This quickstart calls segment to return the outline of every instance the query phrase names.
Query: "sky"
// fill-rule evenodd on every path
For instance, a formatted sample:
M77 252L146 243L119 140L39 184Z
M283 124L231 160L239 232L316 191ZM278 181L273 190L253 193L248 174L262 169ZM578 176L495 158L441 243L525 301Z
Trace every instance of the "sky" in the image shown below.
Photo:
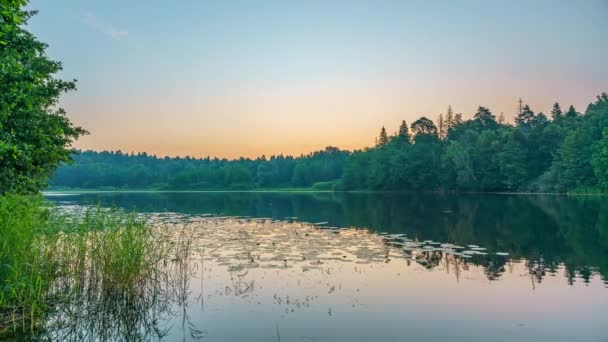
M394 133L403 119L410 123L423 115L434 120L450 106L470 118L480 104L511 120L515 113L519 96L536 111L549 112L554 101L581 111L601 93L608 90L608 43L608 0L570 1L550 0L516 1L280 1L40 0L30 0L29 8L40 12L29 21L28 29L49 46L46 54L63 63L62 79L77 79L78 91L63 95L61 102L72 121L91 132L74 145L82 149L146 152L163 156L213 156L230 158L309 153L329 145L351 150L372 145L382 125Z

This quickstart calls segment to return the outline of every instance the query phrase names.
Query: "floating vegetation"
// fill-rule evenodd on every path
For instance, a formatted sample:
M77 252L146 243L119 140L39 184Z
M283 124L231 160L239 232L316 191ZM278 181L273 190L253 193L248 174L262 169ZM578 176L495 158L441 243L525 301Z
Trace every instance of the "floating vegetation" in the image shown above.
M130 216L134 226L140 227L147 235L134 234L137 230L119 230L126 224L110 224L89 208L88 226L78 226L84 234L72 236L63 231L55 241L52 255L71 267L51 284L45 294L50 296L53 309L30 330L45 339L58 340L99 337L108 340L124 338L139 340L161 339L180 327L186 331L187 340L208 336L206 330L194 325L189 317L193 307L209 308L210 312L224 311L226 305L250 305L251 311L258 305L277 305L282 315L309 309L317 302L326 303L329 295L352 300L353 306L364 305L357 295L363 284L379 274L405 274L404 267L413 272L441 270L459 279L464 272L468 272L464 279L479 277L495 280L514 265L506 252L491 252L477 245L459 246L453 242L423 241L405 234L377 233L364 229L338 228L324 222L308 223L293 221L290 216L283 219L190 215L163 213ZM546 272L546 265L530 263L530 274L537 278ZM73 207L66 210L86 218L87 208ZM21 313L19 328L30 321ZM106 232L103 227L117 227ZM352 288L353 280L357 286L356 290ZM144 219L147 225L139 225Z

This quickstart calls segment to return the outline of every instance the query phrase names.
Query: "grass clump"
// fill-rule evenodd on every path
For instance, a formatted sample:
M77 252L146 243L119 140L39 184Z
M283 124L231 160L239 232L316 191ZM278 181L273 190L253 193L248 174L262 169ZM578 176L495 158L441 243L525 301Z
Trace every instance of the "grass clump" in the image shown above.
M158 266L166 257L171 245L167 235L134 214L130 214L114 209L91 208L84 212L68 213L46 206L41 197L3 196L0 200L0 336L5 335L31 334L46 329L48 318L59 308L83 302L92 303L106 302L133 304L137 298L155 298L160 276Z

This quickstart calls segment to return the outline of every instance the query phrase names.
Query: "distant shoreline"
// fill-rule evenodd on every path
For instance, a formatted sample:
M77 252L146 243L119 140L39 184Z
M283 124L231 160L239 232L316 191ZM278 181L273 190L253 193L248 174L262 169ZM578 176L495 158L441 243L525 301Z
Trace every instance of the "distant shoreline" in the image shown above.
M368 190L322 190L311 188L277 188L275 189L259 189L237 190L188 190L148 189L50 189L43 191L43 195L72 194L103 193L342 193L397 194L411 194L417 192L407 191L390 191ZM424 192L417 193L455 195L541 195L564 196L608 196L608 193L576 193L540 192L449 192L445 193L429 191Z

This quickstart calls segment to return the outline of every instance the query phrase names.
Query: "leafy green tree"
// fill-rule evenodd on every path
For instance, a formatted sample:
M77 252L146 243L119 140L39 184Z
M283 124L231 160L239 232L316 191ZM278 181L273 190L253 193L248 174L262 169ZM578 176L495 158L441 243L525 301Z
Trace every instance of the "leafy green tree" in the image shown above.
M498 155L501 145L499 138L495 131L487 129L480 133L476 142L473 157L473 162L477 179L479 180L478 189L482 189L488 191L494 191L501 190L502 186L500 175L500 169L498 161Z
M432 136L436 138L438 134L437 128L433 122L426 117L422 117L411 124L411 129L416 138L420 136Z
M267 162L263 162L258 164L257 171L257 181L260 187L272 187L277 175L272 163Z
M61 94L75 89L75 81L64 81L54 77L62 69L61 63L49 59L45 53L47 45L39 41L24 28L28 19L36 12L27 12L21 9L26 1L0 1L0 193L31 193L39 191L46 185L46 180L61 162L69 162L72 151L70 147L74 140L87 132L81 128L73 125L67 117L65 111L56 107Z
M590 135L582 128L578 128L570 133L565 139L559 150L559 160L558 164L559 170L559 186L565 189L572 190L578 187L591 186L596 182L591 163L592 149L593 142Z
M498 124L495 117L488 108L480 106L477 111L474 115L474 119L473 120L479 128L479 130L488 129L494 130L494 129L498 128Z
M357 151L352 154L344 168L343 181L345 190L365 189L369 189L370 185L368 182L368 171L371 166L371 157L372 153L369 149L365 151Z
M249 189L254 188L254 183L253 178L251 174L245 167L238 165L234 165L230 164L232 165L227 165L224 169L224 182L229 188L234 189Z
M474 189L477 183L477 179L474 171L469 149L464 146L460 141L451 141L446 150L446 158L452 164L448 166L448 168L455 171L457 189L458 188L467 190Z
M603 132L603 136L601 140L597 142L595 147L595 151L592 157L592 164L594 173L598 180L598 184L605 190L608 190L608 128L605 128Z
M527 173L526 156L526 151L524 147L525 139L520 132L515 130L513 131L510 130L504 133L503 139L502 148L498 155L498 159L501 177L505 185L508 190L518 190L524 185L528 177Z
M388 183L390 172L390 160L392 152L389 148L379 148L374 150L374 152L371 157L372 157L372 161L368 170L367 181L368 185L373 189L378 190L386 190L390 189Z

